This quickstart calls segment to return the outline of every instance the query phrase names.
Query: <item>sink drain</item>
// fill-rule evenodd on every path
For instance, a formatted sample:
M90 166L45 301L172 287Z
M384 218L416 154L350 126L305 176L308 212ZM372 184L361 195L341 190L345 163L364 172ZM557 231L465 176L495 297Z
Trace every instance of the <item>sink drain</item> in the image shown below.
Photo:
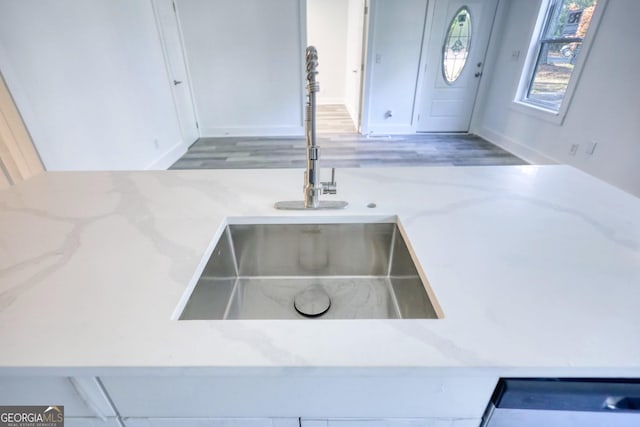
M294 298L294 307L299 314L309 317L317 317L327 312L330 307L331 303L330 297L328 295L320 285L311 285L306 289L297 294Z

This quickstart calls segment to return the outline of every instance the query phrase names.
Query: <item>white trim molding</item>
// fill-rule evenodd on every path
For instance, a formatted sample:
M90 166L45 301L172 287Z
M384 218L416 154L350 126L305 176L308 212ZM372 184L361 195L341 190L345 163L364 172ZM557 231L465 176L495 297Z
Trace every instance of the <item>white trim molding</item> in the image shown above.
M226 127L202 128L200 130L202 137L248 137L271 136L304 136L304 126L275 126L273 127Z
M530 163L536 165L551 165L561 163L537 150L534 149L502 134L489 129L483 126L476 130L475 134L493 144Z
M184 143L180 141L164 153L150 163L145 167L145 170L166 170L185 154L187 152L189 145Z
M372 135L415 135L416 133L412 125L410 124L401 124L397 125L369 125L367 134Z

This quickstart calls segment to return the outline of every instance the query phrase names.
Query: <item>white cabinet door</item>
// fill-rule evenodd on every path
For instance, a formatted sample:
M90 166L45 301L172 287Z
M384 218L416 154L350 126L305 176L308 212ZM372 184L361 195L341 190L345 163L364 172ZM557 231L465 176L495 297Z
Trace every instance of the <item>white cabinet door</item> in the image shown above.
M119 423L117 418L108 418L104 419L96 418L69 418L65 417L65 427L122 427Z
M244 417L248 418L295 417L307 415L308 420L346 420L365 415L375 420L412 419L468 419L481 417L497 382L497 377L466 376L452 377L411 372L393 376L389 375L313 374L290 372L286 376L272 375L167 376L138 376L100 377L105 389L121 416L131 418L190 418L211 419Z
M282 418L278 419L260 418L248 418L244 419L238 418L126 418L122 421L126 427L222 427L299 427L298 418Z
M341 420L333 419L326 420L304 419L301 420L301 427L477 427L481 424L481 419L438 418L425 418L421 419L345 419Z
M55 405L64 406L64 412L65 418L85 417L90 418L115 416L115 413L104 396L95 379L91 377L74 379L69 377L5 376L0 378L0 405Z

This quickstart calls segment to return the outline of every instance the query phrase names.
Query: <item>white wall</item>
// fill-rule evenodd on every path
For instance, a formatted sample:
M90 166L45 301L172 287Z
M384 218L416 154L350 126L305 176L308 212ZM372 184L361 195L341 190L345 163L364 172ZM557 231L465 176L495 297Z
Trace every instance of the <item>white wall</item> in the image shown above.
M367 86L368 98L366 131L373 133L413 133L412 119L426 11L428 0L404 0L400 2L392 0L371 0L372 25L370 29L367 65L369 76ZM392 117L385 118L386 111L392 111Z
M317 98L318 104L346 104L346 78L347 67L346 63L347 51L347 32L348 0L307 0L307 44L315 46L318 50L319 62L318 72L319 70L318 80L320 84L320 91Z
M302 26L305 8L303 0L176 0L183 33L187 61L190 71L201 136L303 135L303 92L304 32Z
M542 156L550 158L558 162L571 164L640 197L640 101L640 91L636 76L640 66L640 51L636 43L640 38L640 27L637 23L637 17L640 13L640 3L636 0L609 0L563 124L552 123L514 109L512 105L538 11L540 1L512 0L501 4L506 8L503 29L496 39L502 42L495 47L496 60L483 84L488 84L484 91L485 95L477 106L472 131L522 156L537 160ZM584 152L590 141L596 141L598 145L593 156ZM579 144L578 154L571 156L569 150L572 144ZM515 60L512 56L513 51L520 51L520 57Z
M41 0L36 2L0 0L0 67L47 170L134 169L169 166L184 150L181 140L152 8L149 0Z

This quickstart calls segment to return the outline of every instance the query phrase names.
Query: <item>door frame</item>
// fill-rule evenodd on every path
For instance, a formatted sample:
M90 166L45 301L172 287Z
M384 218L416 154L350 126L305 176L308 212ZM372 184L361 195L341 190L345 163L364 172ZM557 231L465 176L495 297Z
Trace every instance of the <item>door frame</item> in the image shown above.
M301 99L299 113L300 111L300 126L302 135L305 135L306 124L305 119L307 98L306 89L306 50L308 46L307 11L307 0L299 0L299 45L299 59L301 75L300 81L301 89Z
M171 2L173 8L180 45L181 50L180 55L182 59L186 72L184 77L187 82L183 82L188 88L191 108L196 125L196 134L201 138L201 133L198 123L200 122L194 98L194 92L191 79L191 73L186 55L180 19L177 14L175 0L151 0L151 4L153 12L164 61L167 80L178 123L181 129L181 140L183 132L182 128L184 125L181 119L178 104L172 83L173 76L169 56L167 44L165 37L163 24L159 14L159 2L164 1ZM183 139L182 144L184 148L188 149L195 141L184 141Z
M365 21L363 39L363 64L364 68L362 72L360 116L360 125L357 132L364 135L370 133L369 124L369 117L372 77L370 72L374 67L374 60L373 55L370 55L370 47L373 46L373 40L375 32L375 18L377 10L377 0L365 0L365 6L368 12L365 16Z
M371 32L370 29L372 10L371 0L364 0L365 5L362 40L361 66L360 81L360 95L358 113L358 119L356 125L356 133L361 134L365 134L365 128L368 128L367 114L365 114L365 108L368 104L368 92L367 79L370 83L368 76L370 68L368 64L368 55L370 43L369 37Z
M421 113L420 108L419 109L421 100L419 98L422 93L425 83L428 60L427 59L429 51L428 46L429 39L431 34L429 30L432 26L434 17L436 0L428 0L426 16L423 31L418 72L414 97L413 112L411 122L411 129L413 133L417 133L417 128L418 118Z
M0 71L0 189L6 188L18 182L28 179L45 171L44 165L34 144L30 133L17 106L3 75Z
M365 54L361 100L361 122L360 133L364 135L372 133L368 123L370 109L372 77L369 71L374 69L374 60L375 55L369 55L370 49L374 44L374 36L376 32L375 23L378 7L378 0L365 0L368 7L368 16L365 16L365 42L363 48ZM416 119L417 115L416 111L418 90L421 90L424 78L425 58L425 48L426 28L431 25L433 18L433 6L436 0L427 0L427 7L423 23L422 36L418 69L416 75L416 83L413 94L412 114L411 118L410 129L411 134L416 133Z
M364 111L368 103L368 98L367 96L369 85L367 81L367 73L369 69L367 62L367 55L369 43L369 33L370 19L372 7L370 3L376 0L364 0L365 8L362 38L361 68L360 79L360 92L357 124L355 122L356 134L365 134L364 130L367 126L366 120L367 116ZM302 49L301 56L302 60L301 69L302 75L306 77L305 63L304 59L307 45L308 45L307 34L307 0L300 0L300 22L299 26ZM301 122L304 127L306 98L306 78L302 79L303 88L301 110ZM349 73L348 65L346 63L345 74Z

